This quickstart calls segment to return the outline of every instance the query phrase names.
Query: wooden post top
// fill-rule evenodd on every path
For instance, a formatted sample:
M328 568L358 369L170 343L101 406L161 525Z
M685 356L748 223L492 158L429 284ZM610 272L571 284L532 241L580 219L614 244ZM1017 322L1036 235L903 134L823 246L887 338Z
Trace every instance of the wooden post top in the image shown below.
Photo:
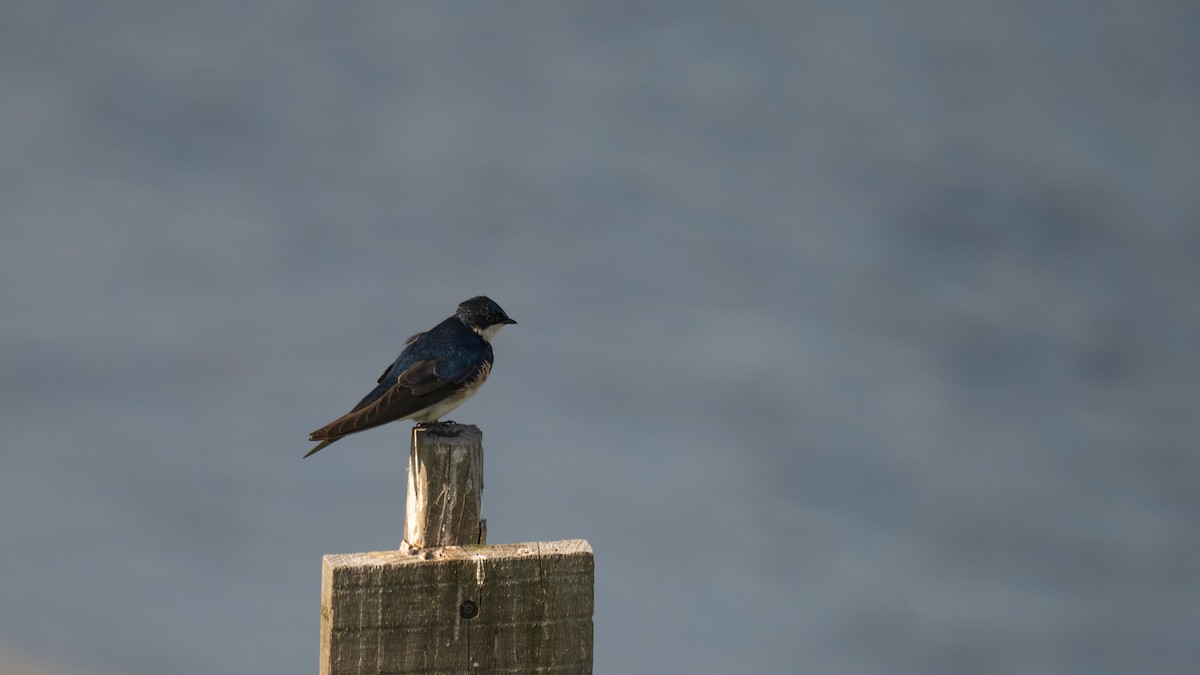
M483 462L482 433L476 425L434 424L414 426L409 461L404 540L409 546L421 548L468 545L485 543L485 532L482 517Z
M445 675L467 673L542 673L590 675L592 671L594 588L594 559L591 547L585 539L486 546L486 528L480 515L483 480L482 434L476 426L436 423L414 427L408 465L408 487L404 539L399 550L323 556L320 675Z

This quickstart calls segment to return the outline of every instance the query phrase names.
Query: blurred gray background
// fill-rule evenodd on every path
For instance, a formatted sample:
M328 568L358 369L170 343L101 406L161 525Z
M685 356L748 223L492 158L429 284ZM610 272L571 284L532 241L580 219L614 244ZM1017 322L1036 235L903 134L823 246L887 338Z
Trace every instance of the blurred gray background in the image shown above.
M50 673L220 675L316 671L321 555L395 548L401 538L408 424L375 429L301 462L308 432L350 409L413 333L436 324L471 294L488 293L521 323L498 336L492 380L452 418L482 427L487 454L486 514L493 543L584 537L596 548L596 673L1106 674L1195 672L1200 648L1200 7L1194 0L553 3L108 2L8 0L0 8L0 571L0 668Z

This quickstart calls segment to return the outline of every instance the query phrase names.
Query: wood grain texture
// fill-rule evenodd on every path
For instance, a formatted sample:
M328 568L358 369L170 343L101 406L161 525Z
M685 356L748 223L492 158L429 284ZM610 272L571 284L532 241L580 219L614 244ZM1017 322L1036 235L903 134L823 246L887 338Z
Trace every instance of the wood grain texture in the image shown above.
M484 542L481 518L483 479L482 433L477 426L452 424L447 426L414 427L408 469L408 486L404 541L410 546L420 548L479 544Z
M323 560L320 671L321 675L509 673L592 673L594 560L590 545L582 539L551 542L422 549L325 556ZM478 613L464 619L463 603L473 602Z

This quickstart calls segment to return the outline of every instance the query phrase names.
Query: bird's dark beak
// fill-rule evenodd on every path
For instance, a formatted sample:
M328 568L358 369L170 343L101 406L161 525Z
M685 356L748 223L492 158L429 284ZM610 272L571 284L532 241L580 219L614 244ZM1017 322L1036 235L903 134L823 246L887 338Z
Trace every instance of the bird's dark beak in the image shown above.
M506 317L502 324L506 325L511 324L515 325L518 322L514 320Z

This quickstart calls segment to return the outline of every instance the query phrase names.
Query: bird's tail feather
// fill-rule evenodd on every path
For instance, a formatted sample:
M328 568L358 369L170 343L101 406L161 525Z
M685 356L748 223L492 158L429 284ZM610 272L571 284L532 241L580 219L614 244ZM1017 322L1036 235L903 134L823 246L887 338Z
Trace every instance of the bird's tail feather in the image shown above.
M304 459L308 457L331 444L336 441L340 439L340 437L336 438L330 439L325 440L318 445L307 452L308 453L304 455Z

